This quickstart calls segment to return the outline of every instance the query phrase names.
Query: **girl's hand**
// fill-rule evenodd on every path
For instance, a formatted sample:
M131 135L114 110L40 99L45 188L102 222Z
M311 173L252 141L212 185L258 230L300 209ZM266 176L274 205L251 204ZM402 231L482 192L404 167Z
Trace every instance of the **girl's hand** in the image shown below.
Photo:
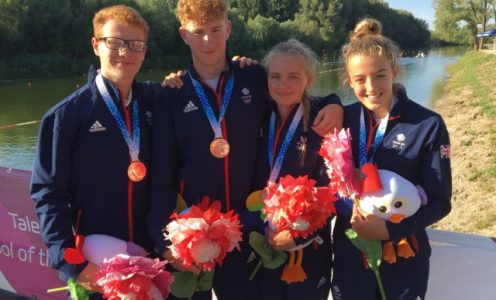
M165 76L163 81L162 84L163 87L178 88L178 89L182 87L183 85L183 80L182 82L181 76L184 75L185 71L181 70L178 70L177 73L170 73L169 75Z
M387 229L385 221L373 214L368 214L356 208L354 208L351 220L351 224L353 229L361 237L365 239L372 240L389 240L389 233Z
M296 245L290 234L288 230L284 230L276 234L272 231L269 231L267 235L268 243L276 250L288 251L289 250L295 247Z
M340 105L334 104L329 104L320 110L315 118L313 123L312 128L315 132L321 136L323 136L336 128L337 130L341 129L343 121L343 109Z

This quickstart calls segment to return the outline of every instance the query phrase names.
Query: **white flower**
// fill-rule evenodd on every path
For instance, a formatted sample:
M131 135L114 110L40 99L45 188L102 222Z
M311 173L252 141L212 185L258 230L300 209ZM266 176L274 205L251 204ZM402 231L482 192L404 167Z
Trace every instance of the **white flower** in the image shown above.
M299 217L294 221L296 222L292 222L290 225L291 228L298 231L303 231L308 229L310 224L309 222L305 220L300 217Z
M191 218L187 219L179 219L171 222L166 226L166 230L169 234L165 234L166 239L169 239L174 244L180 243L184 239L189 237L192 232L202 231L202 230L206 231L209 226L204 219L200 218Z
M194 260L198 263L202 263L211 262L219 256L221 250L219 245L213 241L205 239L191 245L191 255Z

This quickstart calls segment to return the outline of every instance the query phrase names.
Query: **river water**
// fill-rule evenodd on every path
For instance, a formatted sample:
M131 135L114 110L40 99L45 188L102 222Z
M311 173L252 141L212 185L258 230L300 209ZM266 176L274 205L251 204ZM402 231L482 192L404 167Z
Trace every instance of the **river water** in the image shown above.
M78 76L59 78L48 78L44 79L7 81L0 82L0 166L27 170L31 169L39 127L38 123L30 125L18 126L2 129L3 126L39 120L49 108L86 82L86 74ZM445 69L447 65L454 63L464 49L454 48L444 48L431 51L427 56L422 58L410 57L401 58L399 61L402 71L397 80L405 85L410 98L427 107L431 107L432 103L441 95L444 81L446 77ZM335 91L345 103L356 101L350 89L339 84L342 71L342 64L327 64L322 67L322 71L316 79L313 90L315 95L325 95ZM160 80L163 76L163 72L151 72L139 75L139 80Z

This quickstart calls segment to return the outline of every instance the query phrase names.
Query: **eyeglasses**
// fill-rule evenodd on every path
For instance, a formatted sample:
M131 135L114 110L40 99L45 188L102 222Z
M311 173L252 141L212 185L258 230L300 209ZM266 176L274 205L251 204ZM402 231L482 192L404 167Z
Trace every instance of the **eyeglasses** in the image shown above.
M134 52L143 52L145 51L147 47L147 43L146 41L138 40L125 40L120 38L112 37L104 37L96 39L99 41L103 41L108 49L115 50L120 50L125 46L123 45L127 45L130 50Z

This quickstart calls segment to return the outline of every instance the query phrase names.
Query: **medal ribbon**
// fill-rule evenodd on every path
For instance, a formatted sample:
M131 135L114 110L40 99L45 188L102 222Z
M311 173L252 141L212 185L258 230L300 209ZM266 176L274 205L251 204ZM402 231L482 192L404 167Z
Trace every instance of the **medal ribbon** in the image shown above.
M360 156L360 169L366 162L372 162L376 151L379 148L383 141L389 118L389 114L382 119L374 137L374 140L371 146L372 150L369 160L367 157L367 151L366 147L367 141L367 137L365 125L365 119L364 117L363 106L361 110L360 125L360 142L359 146Z
M189 73L194 88L196 92L212 128L214 132L216 138L222 138L222 134L221 123L223 118L225 114L230 100L233 88L234 82L234 77L232 74L229 78L225 86L222 97L221 105L219 109L219 116L217 120L203 88L200 82L196 80Z
M271 182L275 182L278 176L282 166L283 160L288 148L290 143L299 124L303 114L303 105L300 104L297 111L293 117L292 121L285 136L282 144L277 154L275 162L273 160L274 143L275 135L275 122L276 116L275 112L272 112L270 120L269 129L268 154L268 158L271 169L269 180Z
M140 133L139 126L138 105L137 100L133 102L132 128L133 134L132 138L122 117L111 97L104 83L103 78L99 73L96 78L96 83L99 91L109 111L113 117L116 122L127 145L129 149L130 156L132 161L139 161Z

